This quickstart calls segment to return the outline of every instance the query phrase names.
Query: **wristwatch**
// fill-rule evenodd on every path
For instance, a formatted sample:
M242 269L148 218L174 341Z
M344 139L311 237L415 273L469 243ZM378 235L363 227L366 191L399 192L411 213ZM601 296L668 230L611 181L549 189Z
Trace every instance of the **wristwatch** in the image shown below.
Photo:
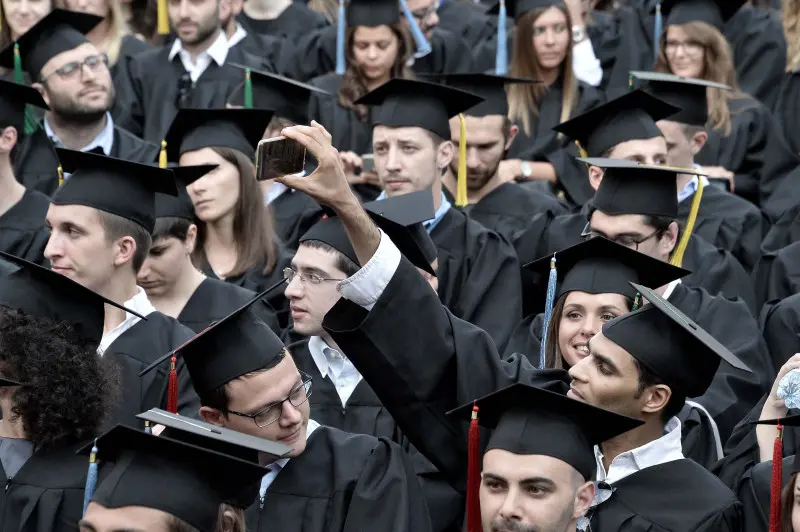
M586 31L584 26L580 26L574 25L572 28L572 34L573 44L577 44L581 42L586 39L587 35L586 36Z
M520 161L520 167L523 179L524 180L529 180L533 173L533 168L530 162L526 161Z

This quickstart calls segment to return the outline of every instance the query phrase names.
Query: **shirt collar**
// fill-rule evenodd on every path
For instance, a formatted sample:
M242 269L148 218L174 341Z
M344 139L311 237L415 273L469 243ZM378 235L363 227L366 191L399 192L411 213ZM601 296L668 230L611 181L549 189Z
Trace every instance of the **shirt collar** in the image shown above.
M678 284L681 284L681 279L675 279L668 284L666 289L663 295L663 299L668 300Z
M246 38L248 34L242 25L237 22L237 26L236 30L232 36L228 40L228 48L232 47L236 45Z
M330 360L329 353L332 351L336 351L343 358L347 358L342 354L331 347L319 336L312 336L309 341L308 348L311 355L323 378L327 376L330 365Z
M433 218L424 222L423 225L429 234L434 229L448 212L452 206L443 191L441 193L441 202L439 207L436 211ZM385 191L382 191L375 201L386 199L386 195Z
M103 150L104 155L109 156L113 148L114 136L114 123L111 114L107 112L105 116L106 122L102 131L84 147L79 151L87 152L95 149L99 147ZM44 122L44 126L46 134L51 140L56 147L63 147L63 144L51 127L46 116Z
M146 317L148 315L156 311L155 307L150 302L144 289L137 285L136 290L136 294L130 299L124 302L123 306ZM139 319L132 314L126 312L126 319L133 317Z
M227 57L229 45L224 31L220 30L218 36L212 44L203 52L199 55L205 54L211 57L218 66L223 66ZM182 41L179 39L175 39L168 55L168 58L171 62L179 52L183 52L185 51L182 45Z
M271 479L267 480L270 476L269 473L262 478L260 492L260 496L264 497L269 485L281 470L286 467L291 458L291 457L281 459L277 460L270 464L269 463L268 469L274 473ZM308 440L316 429L320 427L320 424L314 420L309 418L306 431L306 442Z

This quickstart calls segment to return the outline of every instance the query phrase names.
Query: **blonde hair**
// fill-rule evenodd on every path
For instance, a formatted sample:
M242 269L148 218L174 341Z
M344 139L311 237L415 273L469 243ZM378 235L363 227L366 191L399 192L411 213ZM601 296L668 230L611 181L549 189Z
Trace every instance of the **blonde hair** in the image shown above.
M712 128L721 132L726 136L731 133L732 123L728 100L742 97L734 67L732 50L728 42L721 32L714 27L704 22L690 22L679 26L685 31L690 41L698 42L704 49L704 63L702 79L728 85L733 89L729 90L711 88L707 88L708 110L708 119ZM672 73L666 55L666 42L667 30L660 39L660 49L655 71L665 73Z
M787 58L786 71L792 71L800 66L800 0L782 0L783 27L787 44Z
M333 24L337 23L338 17L338 0L309 0L308 5L309 8L324 15L330 24Z
M109 8L109 32L105 52L109 60L109 65L115 65L119 58L123 37L132 34L124 15L120 0L107 0ZM54 0L54 7L65 9L69 9L66 0Z
M512 56L509 71L509 76L535 79L541 79L542 68L533 44L535 22L548 8L532 10L520 17L516 22ZM509 119L521 125L526 135L531 135L531 127L530 112L538 117L540 104L548 88L541 84L512 84L507 88L509 107ZM561 66L563 79L563 94L560 121L564 122L569 118L578 98L578 82L573 72L572 37L570 33L566 56ZM554 6L562 12L566 18L567 29L573 25L568 12L564 6Z

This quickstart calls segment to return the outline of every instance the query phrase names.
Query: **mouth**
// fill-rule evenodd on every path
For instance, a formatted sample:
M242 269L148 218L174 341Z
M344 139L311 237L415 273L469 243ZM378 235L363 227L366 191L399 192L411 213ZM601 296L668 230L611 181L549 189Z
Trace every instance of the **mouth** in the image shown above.
M581 393L577 391L575 387L572 385L570 385L570 389L567 393L567 397L584 402L585 402L585 399Z
M292 442L296 440L299 435L301 431L302 425L300 425L294 432L287 436L282 438L278 439L279 442L287 443L287 444Z
M137 282L138 286L139 286L145 290L149 290L157 287L161 285L161 283L157 281L146 281L142 282Z
M55 265L51 265L51 270L62 275L67 275L69 271L70 272L72 271L71 268L64 267L60 267Z
M584 356L589 356L590 352L589 351L588 344L576 344L578 345L573 345L572 348L579 352Z
M308 314L306 310L291 306L290 307L290 311L293 319L296 319L304 316Z
M390 180L386 181L386 187L392 189L396 189L401 188L407 185L408 185L409 181L407 180Z

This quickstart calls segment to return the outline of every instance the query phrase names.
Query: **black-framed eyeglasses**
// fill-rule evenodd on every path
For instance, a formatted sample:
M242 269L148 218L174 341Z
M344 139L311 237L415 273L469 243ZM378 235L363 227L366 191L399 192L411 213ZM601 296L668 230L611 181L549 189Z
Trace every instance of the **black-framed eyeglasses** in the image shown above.
M298 407L305 403L311 395L312 376L298 370L301 376L302 382L295 388L290 393L286 398L281 401L265 406L263 409L253 414L244 413L231 410L227 410L226 413L248 418L252 419L259 428L265 427L273 423L279 419L281 415L284 403L288 401L293 407Z
M313 285L317 285L327 281L343 281L347 279L329 278L325 278L312 273L308 274L301 274L289 266L283 269L284 279L288 285L297 276L303 284L307 282Z
M55 74L64 80L73 80L82 77L84 66L92 73L98 73L104 68L108 68L109 62L108 56L104 53L94 55L90 55L81 61L76 61L68 63L56 69L51 73L41 79L42 83Z
M638 251L639 245L650 239L659 235L663 231L660 229L656 229L655 231L648 235L638 239L629 235L623 235L615 238L611 238L605 235L592 231L589 224L587 224L580 235L583 240L599 237L609 240L625 247Z

